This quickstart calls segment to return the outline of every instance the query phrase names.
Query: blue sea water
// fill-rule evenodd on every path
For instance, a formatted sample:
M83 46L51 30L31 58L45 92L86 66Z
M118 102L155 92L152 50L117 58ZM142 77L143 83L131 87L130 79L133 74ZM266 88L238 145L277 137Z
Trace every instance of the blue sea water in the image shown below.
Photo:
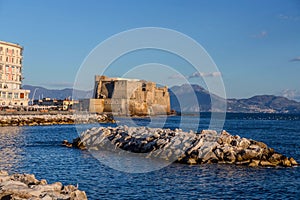
M212 164L190 166L181 164L172 164L159 170L146 173L135 174L118 171L108 167L97 160L87 151L72 149L61 146L62 140L66 139L70 141L78 135L75 125L55 125L53 126L16 127L0 127L0 169L7 170L11 173L34 173L38 179L46 179L50 183L59 181L65 184L78 184L80 190L85 190L89 199L210 199L214 198L227 199L236 198L259 199L300 199L300 167L286 168L251 168L243 166ZM295 159L300 162L300 115L258 114L228 114L223 128L232 134L264 142L277 151ZM183 123L182 128L186 130L197 122L199 130L207 128L210 118L210 114L203 114L200 121L197 116L186 116L186 120L182 121L182 116L170 116L163 125L172 129ZM119 124L128 124L156 126L161 120L159 116L154 119L147 119L139 118L132 120L128 118L119 118ZM80 125L80 130L95 126L114 126L112 123L99 125Z

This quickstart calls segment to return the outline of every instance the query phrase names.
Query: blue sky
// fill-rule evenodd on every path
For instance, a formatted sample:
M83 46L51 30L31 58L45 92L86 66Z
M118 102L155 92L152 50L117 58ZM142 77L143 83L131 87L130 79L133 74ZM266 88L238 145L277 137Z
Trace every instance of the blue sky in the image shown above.
M283 90L299 90L300 80L300 1L294 0L259 0L213 1L143 0L99 0L91 1L62 0L42 1L20 0L0 1L0 40L18 43L24 46L24 84L41 85L50 88L60 88L71 87L75 79L77 72L87 55L100 43L114 34L130 29L142 27L161 27L175 30L187 35L195 40L205 48L218 67L222 75L228 97L248 97L259 94L277 94ZM174 65L174 60L168 60L167 64ZM173 59L169 56L162 56L166 59ZM149 77L158 75L149 73ZM154 61L150 59L143 60L149 62ZM177 83L173 80L170 85ZM157 63L160 59L154 59Z

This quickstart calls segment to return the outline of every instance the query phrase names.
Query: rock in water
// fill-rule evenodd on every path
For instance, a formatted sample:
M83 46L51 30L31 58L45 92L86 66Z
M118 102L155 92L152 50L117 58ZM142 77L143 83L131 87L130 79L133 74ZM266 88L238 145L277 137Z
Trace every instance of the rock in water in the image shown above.
M117 127L107 127L93 128L85 131L71 143L64 141L63 144L69 147L76 147L81 149L102 150L106 150L121 149L129 152L140 153L146 153L148 158L158 158L170 161L176 161L180 163L189 164L216 163L224 163L242 165L247 165L252 167L261 166L281 166L288 167L298 165L294 158L288 158L268 147L265 143L239 137L240 136L234 136L223 130L220 134L212 130L204 130L199 133L189 132L184 132L179 129L175 130L156 128L119 126Z
M37 180L34 175L28 174L17 174L9 175L6 171L0 170L0 199L24 200L27 199L40 199L47 200L45 199L54 200L62 199L77 200L88 200L85 192L80 190L76 187L71 185L63 186L62 183L58 182L51 184L47 184L46 180L42 179L43 180Z

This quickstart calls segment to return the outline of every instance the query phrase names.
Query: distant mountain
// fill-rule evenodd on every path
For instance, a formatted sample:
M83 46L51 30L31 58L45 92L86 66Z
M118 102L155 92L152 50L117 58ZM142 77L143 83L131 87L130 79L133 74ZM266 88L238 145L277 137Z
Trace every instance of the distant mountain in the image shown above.
M186 112L207 112L211 111L211 105L212 99L218 105L223 105L225 100L222 98L216 95L212 94L212 95L206 90L202 87L198 85L194 85L184 84L185 85L178 86L174 86L169 89L170 95L171 108L177 111ZM220 109L216 108L218 109L214 111L220 111L221 107Z
M210 94L207 90L202 87L198 85L191 85L186 84L179 86L174 86L169 89L170 95L171 109L181 112L211 112L211 105L212 99L217 105L214 111L220 111L221 107L217 107L223 104L226 100L214 94ZM300 103L296 101L289 99L285 97L270 95L260 95L249 98L241 99L227 99L227 112L244 113L300 113ZM73 92L73 89L69 88L58 90L60 89L47 89L43 87L27 85L24 85L23 88L31 91L30 95L30 99L32 99L34 94L34 99L38 99L44 97L54 98L59 99L64 99L72 96ZM90 98L92 95L92 91L86 91L76 90L76 96L83 98Z
M49 98L54 99L52 98L59 99L63 99L72 97L73 93L73 89L69 88L61 89L49 89L42 87L38 86L24 85L23 88L24 89L30 90L30 93L29 98L32 99L36 99ZM89 98L92 94L92 91L86 91L76 90L76 96L83 97Z
M244 113L300 113L300 103L293 100L289 100L288 98L279 96L269 95L259 95L246 99L227 99L227 112ZM175 86L170 88L170 94L171 108L177 111L184 112L207 112L211 111L211 98L218 104L222 105L222 103L226 100L216 95L211 94L205 89L198 85L183 85L179 86ZM197 102L193 96L194 94L196 96Z
M300 113L300 103L293 100L289 100L288 98L279 96L269 95L257 95L259 96L255 96L248 99L229 99L227 102L228 111L231 112L242 112L251 113L255 112L274 113Z

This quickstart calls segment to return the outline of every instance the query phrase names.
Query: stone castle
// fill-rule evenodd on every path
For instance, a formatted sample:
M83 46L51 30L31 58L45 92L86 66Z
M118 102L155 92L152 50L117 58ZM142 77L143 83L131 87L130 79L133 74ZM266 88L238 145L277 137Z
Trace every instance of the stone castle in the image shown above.
M96 75L95 78L95 83L93 95L93 99L86 99L84 104L87 111L100 113L107 112L120 115L164 115L170 113L170 98L169 93L167 87L157 87L155 82L149 82L142 80L133 79L117 78L111 78L104 76L100 76Z

